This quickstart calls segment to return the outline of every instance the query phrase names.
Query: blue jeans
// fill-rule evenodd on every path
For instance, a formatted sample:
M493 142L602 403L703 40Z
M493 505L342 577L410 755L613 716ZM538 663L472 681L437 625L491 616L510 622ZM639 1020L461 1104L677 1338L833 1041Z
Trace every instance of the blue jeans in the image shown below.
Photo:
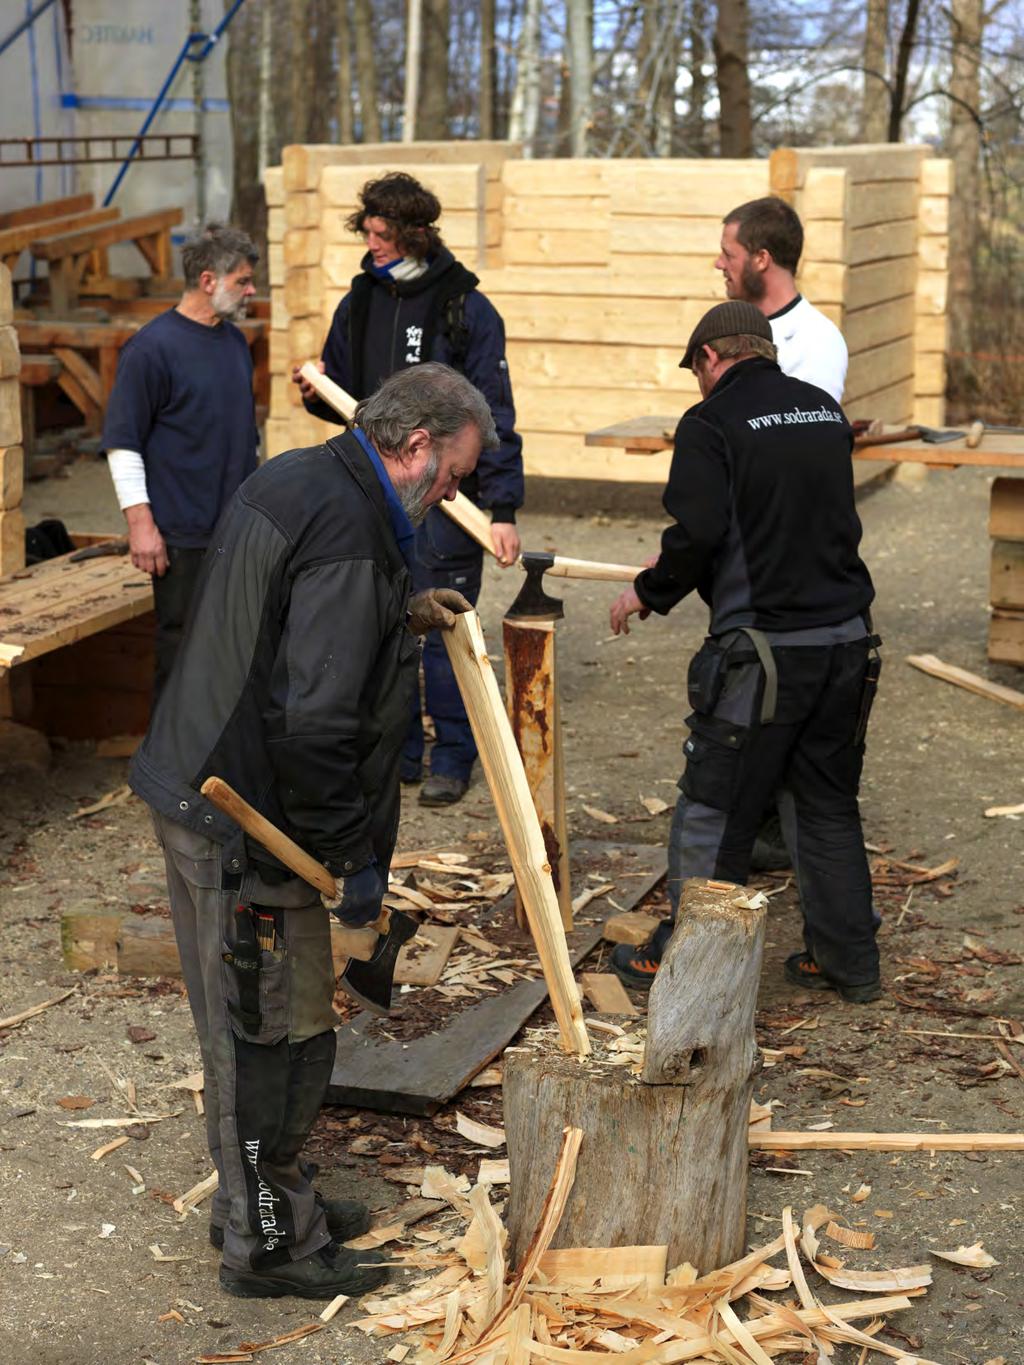
M434 721L436 738L431 757L431 773L468 781L478 752L453 671L439 630L427 633L423 654L425 709ZM480 593L484 550L463 533L440 508L432 508L416 533L416 561L413 574L414 592L436 587L454 588L475 605ZM419 687L414 694L410 724L402 752L402 769L412 775L422 764L425 744Z

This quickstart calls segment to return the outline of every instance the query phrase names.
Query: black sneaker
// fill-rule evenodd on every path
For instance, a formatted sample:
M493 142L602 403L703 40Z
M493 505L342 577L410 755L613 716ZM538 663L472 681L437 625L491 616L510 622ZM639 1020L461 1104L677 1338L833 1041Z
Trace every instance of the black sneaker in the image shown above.
M317 1204L323 1209L328 1230L333 1240L341 1242L360 1236L370 1229L371 1217L368 1207L359 1201L343 1199L334 1200L326 1199L318 1191L315 1196ZM224 1245L224 1226L210 1222L209 1240L216 1249L222 1250Z
M666 919L660 923L647 943L635 948L626 944L616 945L609 960L612 969L627 988L642 991L649 991L654 981L663 955L674 929L674 921Z
M787 958L785 964L785 976L790 983L812 990L835 990L843 1000L852 1003L869 1003L879 998L882 993L880 977L868 983L852 984L840 983L829 976L818 966L808 952L796 952Z
M273 1298L292 1296L308 1299L331 1299L340 1294L358 1296L377 1288L388 1279L388 1270L384 1258L379 1252L346 1250L333 1243L308 1256L264 1271L231 1269L222 1265L219 1272L219 1284L230 1295L245 1298Z
M421 805L434 807L454 804L461 800L468 789L469 782L454 776L432 773L423 784L418 800Z
M771 872L786 870L792 868L792 861L783 837L780 820L776 811L771 810L762 820L751 855L750 870Z

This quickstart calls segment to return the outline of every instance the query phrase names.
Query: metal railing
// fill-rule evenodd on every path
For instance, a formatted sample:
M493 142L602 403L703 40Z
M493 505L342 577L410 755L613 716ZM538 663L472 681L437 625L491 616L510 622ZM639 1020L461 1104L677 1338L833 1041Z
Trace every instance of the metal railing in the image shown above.
M199 155L201 139L194 133L152 134L141 137L131 135L105 136L101 135L0 138L0 168L123 163L129 155L140 161L192 160Z

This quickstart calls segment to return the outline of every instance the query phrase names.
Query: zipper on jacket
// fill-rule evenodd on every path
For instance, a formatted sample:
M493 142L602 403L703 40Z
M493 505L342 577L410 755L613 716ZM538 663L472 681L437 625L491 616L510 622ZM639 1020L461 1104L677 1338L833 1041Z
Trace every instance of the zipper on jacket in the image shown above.
M394 314L391 352L389 373L394 374L396 370L396 340L398 332L398 323L402 299L396 297L396 306Z

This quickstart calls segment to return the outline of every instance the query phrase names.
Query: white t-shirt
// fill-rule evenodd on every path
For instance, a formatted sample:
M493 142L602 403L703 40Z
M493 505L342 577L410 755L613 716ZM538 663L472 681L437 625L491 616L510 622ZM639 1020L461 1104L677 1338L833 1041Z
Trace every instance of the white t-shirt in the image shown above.
M842 335L838 328L799 294L792 303L769 318L780 367L785 374L815 385L829 393L837 402L841 403L848 364L848 351Z

